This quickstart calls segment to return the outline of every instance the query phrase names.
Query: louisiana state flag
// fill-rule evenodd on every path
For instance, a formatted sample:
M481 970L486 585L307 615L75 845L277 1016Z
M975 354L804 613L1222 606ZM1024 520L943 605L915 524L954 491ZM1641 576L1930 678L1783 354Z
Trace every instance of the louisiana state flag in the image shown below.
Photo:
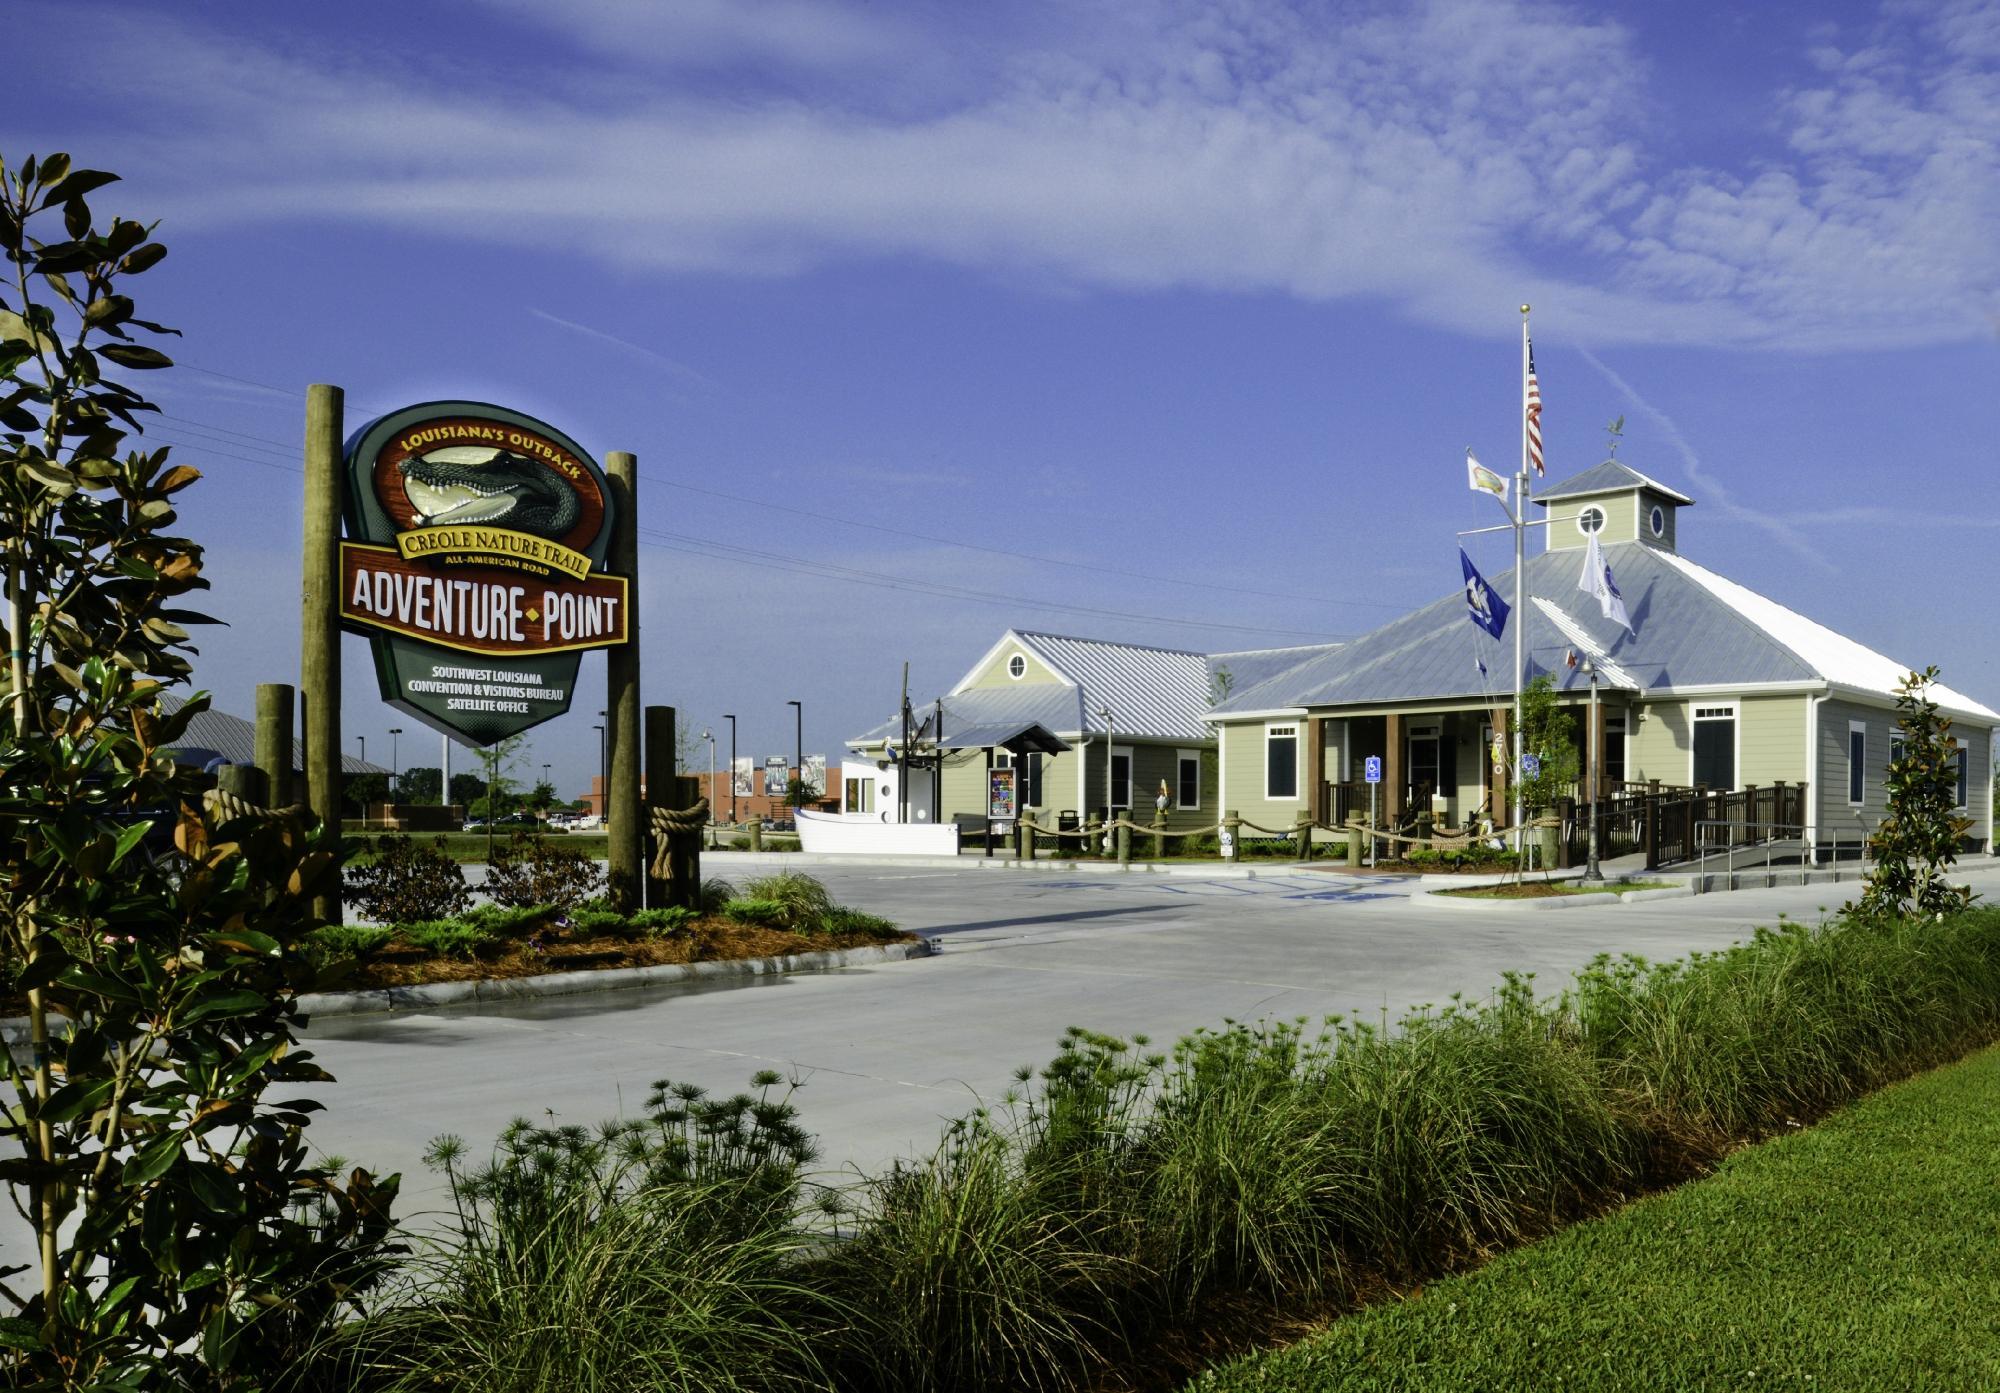
M1510 608L1490 587L1461 547L1460 552L1464 583L1464 592L1470 620L1497 640L1503 636Z

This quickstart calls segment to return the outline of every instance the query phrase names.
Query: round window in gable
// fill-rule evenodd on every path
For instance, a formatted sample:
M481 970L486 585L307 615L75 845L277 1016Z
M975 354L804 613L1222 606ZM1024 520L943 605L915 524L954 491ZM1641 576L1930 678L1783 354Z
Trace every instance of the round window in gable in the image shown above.
M1026 670L1025 658L1018 653L1010 657L1007 666L1008 675L1015 680L1023 677Z
M1601 530L1605 524L1606 516L1602 509L1593 505L1583 508L1576 517L1576 525L1579 532L1586 535L1595 533Z
M1665 513L1662 507L1655 505L1651 510L1649 516L1649 524L1652 534L1656 537L1663 537L1665 529Z

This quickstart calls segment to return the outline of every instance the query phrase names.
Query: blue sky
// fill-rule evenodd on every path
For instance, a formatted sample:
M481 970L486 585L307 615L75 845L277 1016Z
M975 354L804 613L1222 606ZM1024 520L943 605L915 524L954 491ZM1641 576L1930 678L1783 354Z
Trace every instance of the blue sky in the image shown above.
M2000 573L1993 419L2000 386L2000 3L1569 5L1487 0L1305 6L1018 0L1003 6L731 0L444 0L431 4L25 4L8 7L8 37L36 89L0 122L6 156L57 149L127 176L99 210L159 220L173 255L145 280L140 312L181 328L182 370L148 379L167 415L155 433L208 473L183 510L217 584L197 675L226 709L249 712L253 684L296 675L298 440L305 383L343 384L351 421L439 395L495 400L541 416L591 449L640 455L645 697L701 727L734 710L745 755L789 753L792 697L804 700L808 751L824 750L892 713L903 660L919 694L949 683L1009 625L1208 650L1351 636L1457 587L1454 532L1498 519L1463 483L1463 449L1510 473L1519 453L1518 303L1532 301L1552 479L1601 460L1608 420L1627 418L1620 458L1697 498L1679 533L1688 556L1994 705L2000 690L1992 608ZM534 731L528 772L550 761L566 793L594 770L602 659L586 657L575 714ZM377 703L364 642L347 639L348 727L378 759L400 723L402 763L435 763L435 741ZM1507 564L1504 541L1473 544L1489 575Z

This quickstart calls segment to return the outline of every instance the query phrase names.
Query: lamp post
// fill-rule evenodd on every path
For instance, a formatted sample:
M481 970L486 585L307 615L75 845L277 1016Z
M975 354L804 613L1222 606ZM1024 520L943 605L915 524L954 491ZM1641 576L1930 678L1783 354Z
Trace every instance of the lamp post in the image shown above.
M543 773L542 786L549 789L552 796L553 790L549 779L551 766L550 762L544 762L541 766ZM539 811L544 827L547 825L548 809L546 805Z
M795 808L803 805L804 793L802 742L802 703L796 699L786 703L795 709L795 768L799 786L799 803L795 804Z
M364 763L366 762L365 749L365 735L357 735L357 739L359 750L359 758Z
M402 727L391 727L388 732L392 738L392 771L390 785L392 802L396 801L399 778L399 743L398 738L402 732Z
M1587 858L1584 883L1602 883L1599 861L1598 820L1599 780L1598 773L1599 757L1598 666L1587 656L1581 663L1581 669L1588 678L1590 686L1590 705L1586 738L1586 776L1589 780Z
M709 747L709 773L705 796L711 807L707 820L711 827L714 822L713 809L717 792L714 788L716 753L716 739L711 729L705 728L701 731L699 738L706 741ZM714 840L711 835L711 848Z
M607 725L601 724L596 727L600 737L600 775L598 804L600 817L605 826L609 827L609 782ZM607 712L601 709L598 714L601 722L606 719Z
M737 797L735 781L735 772L737 756L737 717L733 714L725 714L724 719L730 723L731 759L729 766L732 780L730 804L730 821L733 826L737 823Z

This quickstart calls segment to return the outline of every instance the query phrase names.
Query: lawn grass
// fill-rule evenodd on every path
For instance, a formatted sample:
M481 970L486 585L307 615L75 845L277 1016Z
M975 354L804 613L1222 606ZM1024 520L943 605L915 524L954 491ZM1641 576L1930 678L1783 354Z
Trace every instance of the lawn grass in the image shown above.
M2000 1151L2000 1050L1992 1050L1888 1088L1806 1130L1736 1152L1712 1175L1501 1257L1477 1272L1433 1283L1412 1299L1350 1315L1301 1345L1240 1360L1189 1385L1203 1393L1249 1390L1613 1389L1967 1389L2000 1387L2000 1195L1992 1160Z

